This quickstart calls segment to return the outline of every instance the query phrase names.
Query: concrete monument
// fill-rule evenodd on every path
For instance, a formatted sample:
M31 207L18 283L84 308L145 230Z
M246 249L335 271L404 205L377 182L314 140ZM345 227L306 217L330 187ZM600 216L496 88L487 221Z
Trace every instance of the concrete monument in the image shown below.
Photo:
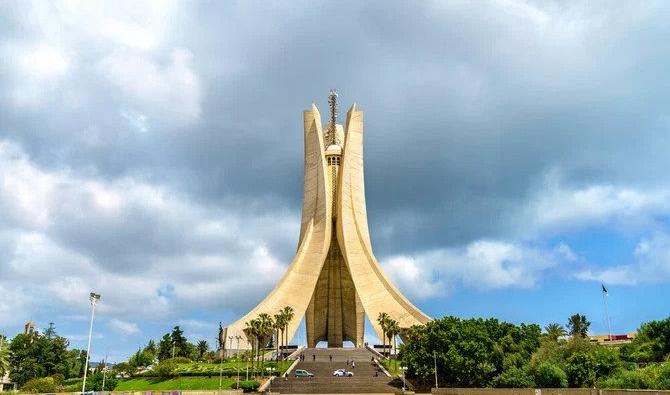
M357 347L363 347L365 314L367 314L376 333L381 338L382 332L377 323L378 313L385 312L403 328L425 323L431 319L408 301L384 274L373 253L368 226L364 188L363 163L363 112L357 109L354 103L347 113L344 126L337 123L337 94L333 89L329 97L330 119L324 131L318 109L314 104L304 112L304 194L301 226L297 252L287 271L270 294L245 316L225 328L223 338L240 335L245 341L238 347L251 348L244 333L245 323L263 313L273 314L285 306L292 306L296 315L288 329L288 338L292 339L304 315L308 347L314 347L321 341L327 341L329 347L342 347L344 341L350 341Z

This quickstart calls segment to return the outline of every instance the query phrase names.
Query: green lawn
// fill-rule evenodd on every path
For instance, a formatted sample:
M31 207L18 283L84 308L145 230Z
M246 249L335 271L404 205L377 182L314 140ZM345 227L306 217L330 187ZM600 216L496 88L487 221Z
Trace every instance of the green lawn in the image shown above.
M157 378L136 378L120 380L113 391L132 391L155 390L214 390L219 389L219 378L195 377L182 377L162 380ZM222 389L230 389L236 382L236 378L223 378L222 385ZM245 378L241 377L242 381Z
M218 375L221 368L225 374L226 372L236 374L239 368L240 375L245 374L248 364L250 372L252 368L251 362L229 360L231 361L224 361L221 367L219 363L204 363L196 362L185 364L179 364L175 372L177 374L200 373L208 373L214 375ZM285 371L289 368L293 361L282 361L278 363L273 361L265 361L262 365L262 369L259 365L260 370L264 372L267 367L271 367L283 373Z
M398 361L394 359L384 359L383 361L382 359L382 364L386 369L392 376L397 376L402 375L402 372L400 368L400 361Z

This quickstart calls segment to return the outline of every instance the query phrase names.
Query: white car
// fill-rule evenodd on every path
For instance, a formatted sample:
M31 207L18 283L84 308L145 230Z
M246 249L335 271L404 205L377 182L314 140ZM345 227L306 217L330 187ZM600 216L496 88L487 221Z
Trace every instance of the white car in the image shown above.
M340 377L353 377L353 372L349 371L348 371L345 369L338 369L333 372L333 376Z

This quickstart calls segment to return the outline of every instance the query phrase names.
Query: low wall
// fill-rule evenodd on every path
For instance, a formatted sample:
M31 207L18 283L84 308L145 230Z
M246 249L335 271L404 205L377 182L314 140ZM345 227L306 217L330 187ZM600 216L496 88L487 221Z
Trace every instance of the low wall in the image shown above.
M204 390L202 391L109 391L103 392L99 391L93 392L87 392L87 394L100 395L239 395L244 392L241 390ZM58 393L54 395L81 395L81 392L75 392L69 393Z
M533 388L519 389L489 388L440 388L438 389L432 388L430 393L441 395L670 395L670 390L639 390L607 389L571 388L545 389L531 389Z

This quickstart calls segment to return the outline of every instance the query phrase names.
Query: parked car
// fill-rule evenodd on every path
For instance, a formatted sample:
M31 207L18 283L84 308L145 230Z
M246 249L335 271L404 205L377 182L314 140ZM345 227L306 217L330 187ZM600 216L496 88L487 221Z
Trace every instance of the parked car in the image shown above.
M300 369L299 369L294 372L294 377L314 377L314 375L306 370Z
M338 369L333 372L333 376L340 377L353 377L353 372L349 371L348 371L345 369Z

